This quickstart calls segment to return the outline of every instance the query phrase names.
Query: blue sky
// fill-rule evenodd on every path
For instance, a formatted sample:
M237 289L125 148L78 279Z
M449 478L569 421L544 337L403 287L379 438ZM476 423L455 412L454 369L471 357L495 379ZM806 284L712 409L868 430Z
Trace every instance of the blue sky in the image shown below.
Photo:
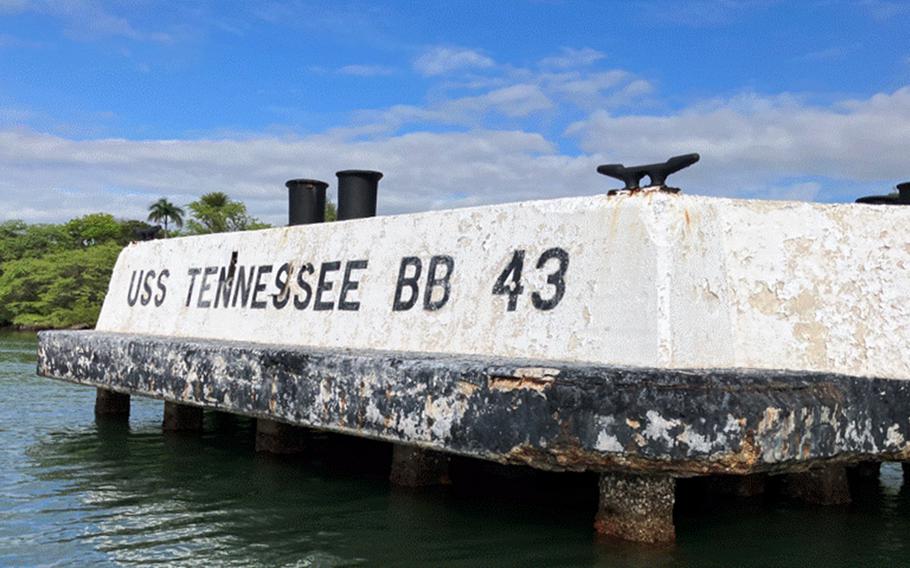
M593 171L602 162L644 163L691 151L701 152L703 159L677 181L688 192L722 196L846 201L870 192L881 193L910 176L910 3L809 1L587 2L537 1L469 2L190 2L59 0L0 0L0 171L0 218L58 220L97 209L138 217L149 202L164 194L183 205L205 191L222 190L247 201L253 213L278 224L284 213L283 181L291 177L316 177L332 181L337 168L374 168L384 171L380 211L390 213L526 199L593 194L612 186Z

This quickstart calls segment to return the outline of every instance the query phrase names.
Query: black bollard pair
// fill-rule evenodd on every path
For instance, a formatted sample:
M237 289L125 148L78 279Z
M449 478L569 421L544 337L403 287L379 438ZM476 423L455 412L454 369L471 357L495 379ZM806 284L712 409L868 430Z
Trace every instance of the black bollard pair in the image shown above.
M449 460L448 456L429 450L395 444L389 479L394 486L420 487L447 483ZM346 170L337 172L338 182L338 200L337 219L341 221L376 216L378 182L384 176L381 172L365 170ZM324 222L327 182L309 179L296 179L286 182L289 193L289 226ZM257 435L257 449L278 453L293 453L300 448L292 441L304 439L304 429L284 424L266 423L261 419ZM288 451L282 452L283 447L282 440L287 440Z
M345 170L337 172L338 182L338 197L337 220L346 220L376 216L378 182L383 176L382 172L366 170ZM305 179L296 179L285 182L289 192L289 225L298 225L324 222L327 183L319 180Z
M375 216L379 181L383 176L382 172L365 170L346 170L337 172L338 182L338 199L337 220L346 220ZM325 222L326 192L328 185L325 181L311 179L295 179L285 182L288 189L288 226L320 223ZM256 451L272 454L299 454L305 451L309 436L306 428L268 419L261 418L257 420Z

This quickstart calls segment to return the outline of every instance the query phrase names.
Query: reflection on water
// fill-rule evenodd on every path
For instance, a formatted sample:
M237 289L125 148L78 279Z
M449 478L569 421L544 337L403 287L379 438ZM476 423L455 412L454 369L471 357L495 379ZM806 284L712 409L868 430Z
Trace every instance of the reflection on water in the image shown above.
M654 548L597 540L592 533L594 479L584 475L515 477L495 468L455 470L453 487L421 492L391 490L385 481L386 445L328 436L317 444L307 461L271 459L254 454L252 420L207 413L205 434L197 436L163 435L160 430L161 402L134 399L130 424L96 423L92 414L94 391L34 376L35 336L27 334L0 334L0 565L94 564L133 564L309 566L443 566L551 565L568 566L807 566L899 565L910 562L910 494L902 488L900 467L885 466L879 483L867 488L861 501L849 508L817 509L792 507L777 501L714 502L704 498L683 499L678 513L679 541L675 547Z

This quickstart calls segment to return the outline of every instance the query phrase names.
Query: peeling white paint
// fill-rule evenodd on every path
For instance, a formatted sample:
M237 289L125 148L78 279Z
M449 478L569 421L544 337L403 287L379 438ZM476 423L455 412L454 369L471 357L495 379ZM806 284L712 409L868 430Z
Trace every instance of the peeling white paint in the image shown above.
M709 454L716 446L723 447L726 441L726 437L722 434L718 435L713 441L707 436L699 433L694 430L691 425L686 424L683 432L676 437L677 442L685 444L689 447L690 452Z
M644 436L656 441L661 440L670 445L673 445L674 440L670 430L677 427L682 423L677 419L666 419L656 411L650 410L646 413L647 423L643 432Z
M610 435L603 431L600 431L595 443L595 449L602 452L608 452L619 453L623 452L624 448L616 436Z
M595 450L605 452L620 453L624 451L624 447L615 435L608 433L615 422L614 416L601 416L596 418L596 425L598 432L595 442Z
M903 449L905 438L901 433L899 424L894 424L888 428L886 435L886 443L889 447L889 449Z

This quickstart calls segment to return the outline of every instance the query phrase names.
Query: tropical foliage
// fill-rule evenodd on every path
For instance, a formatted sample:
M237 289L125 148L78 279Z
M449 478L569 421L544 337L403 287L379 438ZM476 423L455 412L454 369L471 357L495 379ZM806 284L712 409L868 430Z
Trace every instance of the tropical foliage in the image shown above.
M188 207L192 214L192 218L187 223L187 227L190 234L202 234L261 229L270 226L249 215L244 203L232 200L228 195L222 192L212 192L202 195L199 200L190 203Z
M116 258L123 246L139 238L151 228L147 222L135 220L119 220L107 213L93 213L59 224L30 224L15 220L0 223L0 326L15 326L25 328L51 328L92 327L97 320ZM243 203L218 192L205 195L187 206L193 217L186 222L189 234L208 233L263 228L268 226L248 215ZM184 210L165 199L160 199L149 207L149 221L179 228L184 224Z
M21 221L0 222L0 325L39 328L83 327L93 325L97 318L113 265L122 247L132 239L135 229L149 227L145 223L133 221L119 221L109 214L97 213L77 218L61 225L29 225Z
M163 223L166 236L168 232L169 223L172 222L177 229L182 228L185 211L165 198L161 198L149 207L148 221L155 223Z

